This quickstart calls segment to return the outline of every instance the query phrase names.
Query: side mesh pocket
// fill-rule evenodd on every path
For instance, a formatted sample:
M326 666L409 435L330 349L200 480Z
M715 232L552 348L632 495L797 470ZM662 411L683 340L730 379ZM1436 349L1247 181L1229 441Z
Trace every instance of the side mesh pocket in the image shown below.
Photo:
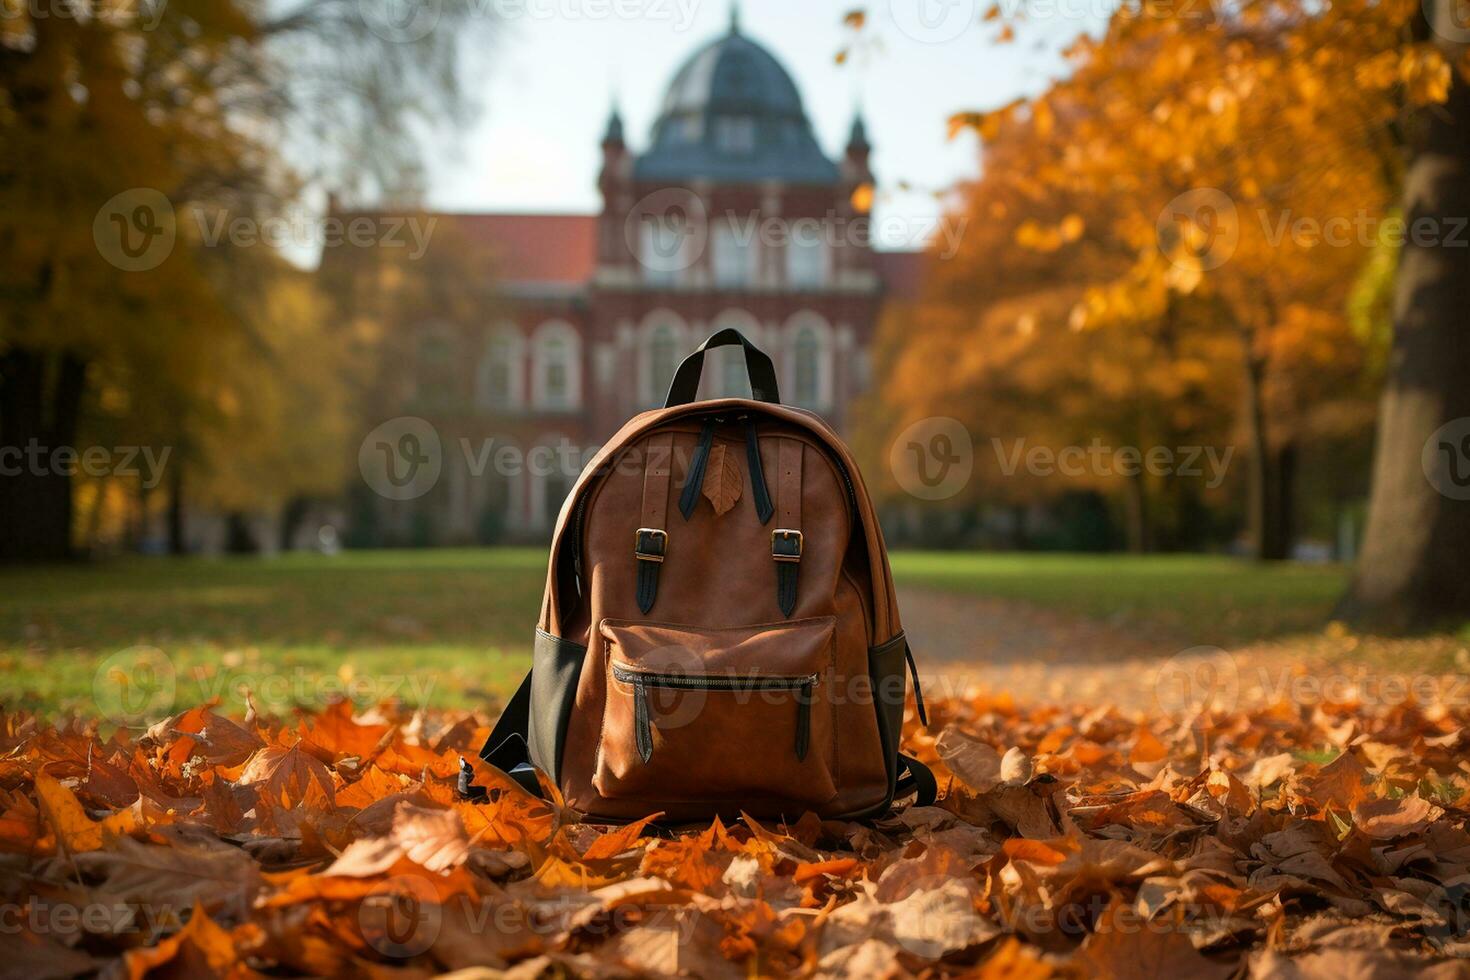
M586 647L549 634L537 628L534 642L528 737L532 763L550 775L553 783L559 784L561 755L566 730L586 654Z
M906 636L903 632L879 646L869 648L869 670L888 780L888 801L892 799L898 774L898 751L902 728L906 695L906 677L905 668Z

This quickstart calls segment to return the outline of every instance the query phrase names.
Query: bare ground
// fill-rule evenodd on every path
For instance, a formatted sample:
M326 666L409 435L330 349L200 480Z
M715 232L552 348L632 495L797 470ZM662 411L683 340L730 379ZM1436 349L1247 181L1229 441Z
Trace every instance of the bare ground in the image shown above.
M972 686L1007 692L1018 702L1114 704L1126 710L1177 714L1184 720L1205 703L1223 710L1285 700L1306 707L1372 703L1390 705L1404 701L1470 703L1470 651L1462 639L1449 635L1409 638L1359 636L1334 623L1319 632L1256 642L1228 650L1191 644L1188 638L1158 630L1131 628L1009 600L902 588L900 598L904 622L928 692L935 696L960 693Z

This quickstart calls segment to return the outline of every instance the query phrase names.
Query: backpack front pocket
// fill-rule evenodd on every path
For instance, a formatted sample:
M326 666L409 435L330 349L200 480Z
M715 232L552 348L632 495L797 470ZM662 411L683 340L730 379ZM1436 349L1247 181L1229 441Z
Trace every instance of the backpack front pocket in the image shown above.
M604 620L600 627L607 660L607 694L594 785L603 797L647 799L651 804L705 801L741 801L749 810L767 812L821 804L835 796L836 753L834 727L835 618L823 617L783 623L721 629L703 629L665 624Z

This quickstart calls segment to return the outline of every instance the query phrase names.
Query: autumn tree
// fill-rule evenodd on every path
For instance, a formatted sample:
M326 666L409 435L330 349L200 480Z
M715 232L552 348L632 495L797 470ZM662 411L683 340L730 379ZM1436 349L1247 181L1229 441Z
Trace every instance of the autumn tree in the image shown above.
M1470 84L1466 81L1468 32L1455 0L1430 0L1400 7L1406 29L1398 46L1386 47L1376 60L1383 71L1410 71L1431 81L1436 99L1407 99L1401 130L1407 160L1403 186L1403 217L1409 229L1426 229L1430 234L1409 234L1402 243L1393 300L1393 346L1380 407L1369 516L1361 559L1340 613L1358 622L1400 628L1470 613L1470 505L1459 492L1458 467L1466 462L1465 421L1470 415L1470 339L1465 318L1470 308L1470 247L1463 230L1470 217ZM1429 468L1439 479L1425 479Z
M1072 325L1087 331L1195 331L1231 335L1240 406L1235 415L1250 467L1247 513L1257 555L1269 558L1287 555L1292 540L1298 460L1325 432L1333 440L1362 420L1361 403L1371 350L1348 316L1349 299L1376 250L1378 229L1390 215L1399 172L1393 127L1404 105L1430 105L1443 97L1443 61L1427 45L1404 45L1398 32L1413 4L1346 4L1323 8L1275 2L1202 5L1144 4L1120 8L1099 38L1082 37L1068 53L1072 72L1041 95L991 112L960 113L955 123L978 129L989 144L1019 133L1021 158L1011 163L1044 188L1039 201L1077 197L1112 201L1111 214L1057 218L1055 208L1017 229L1016 244L1051 253L1057 283L1086 279ZM1109 268L1078 265L1076 248L1098 239L1115 242L1124 261ZM1014 265L1015 256L996 250L986 260ZM984 182L996 180L988 149Z
M50 465L55 451L77 446L88 420L137 409L191 431L226 414L216 402L218 370L233 367L215 356L264 328L260 304L239 303L237 267L209 260L202 218L219 213L255 223L301 205L303 182L315 180L365 195L411 197L421 186L420 143L408 137L413 120L463 119L462 28L480 23L470 2L404 5L344 0L309 0L286 7L239 0L172 0L167 4L71 3L0 19L0 269L0 445L10 455L35 446L41 465L23 464L0 480L0 559L62 558L71 550L73 479L66 467ZM257 403L244 401L245 425Z

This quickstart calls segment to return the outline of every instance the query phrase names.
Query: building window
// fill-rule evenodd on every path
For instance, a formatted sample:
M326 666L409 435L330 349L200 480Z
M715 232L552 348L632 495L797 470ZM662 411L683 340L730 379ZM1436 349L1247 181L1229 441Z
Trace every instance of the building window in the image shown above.
M508 329L503 328L495 331L488 340L477 372L476 405L484 411L514 411L521 408L523 399L522 384L522 345L519 336Z
M756 131L754 118L746 116L730 116L717 118L715 125L716 148L722 153L746 155L754 152Z
M713 349L707 356L705 373L708 379L706 387L710 397L732 397L747 398L752 397L743 350L737 345ZM761 326L758 320L747 311L738 309L727 309L716 317L711 326L711 332L729 328L736 330L758 347L762 346Z
M661 285L674 285L680 280L682 272L692 264L691 249L692 228L690 217L678 209L670 208L658 213L643 215L640 223L639 259L645 281Z
M644 361L644 404L656 405L662 402L671 384L679 363L680 355L679 335L671 324L661 323L652 328L647 337Z
M732 397L747 398L751 397L747 370L743 349L732 347L719 351L723 359L719 397Z
M580 406L580 339L571 325L553 321L538 328L534 340L533 367L533 403L538 410L553 411L574 410Z
M827 251L819 233L814 230L809 230L801 234L793 234L788 241L786 251L788 284L794 288L808 289L819 288L825 285L827 276Z
M747 286L753 281L755 252L753 239L755 231L753 220L743 227L736 219L714 224L713 247L714 277L716 285L727 288Z
M796 322L787 332L786 376L792 402L804 408L821 411L829 409L833 394L833 374L835 367L831 333L827 323L814 313L799 314Z

